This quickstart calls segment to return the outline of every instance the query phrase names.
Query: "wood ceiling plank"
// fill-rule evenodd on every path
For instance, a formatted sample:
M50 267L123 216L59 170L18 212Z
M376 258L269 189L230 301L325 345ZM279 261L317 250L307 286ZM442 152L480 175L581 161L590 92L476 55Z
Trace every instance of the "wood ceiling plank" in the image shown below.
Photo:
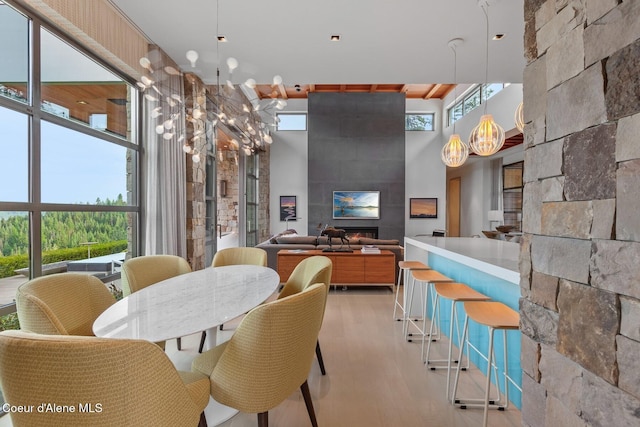
M442 84L435 84L431 90L429 90L429 91L424 98L426 100L430 99L442 86Z

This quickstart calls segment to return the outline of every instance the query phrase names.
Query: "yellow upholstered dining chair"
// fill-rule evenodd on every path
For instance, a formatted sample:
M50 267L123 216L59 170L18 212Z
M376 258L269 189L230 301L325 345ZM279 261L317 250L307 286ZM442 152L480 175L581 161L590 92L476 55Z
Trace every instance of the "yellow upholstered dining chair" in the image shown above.
M77 273L59 273L33 279L19 286L16 291L16 301L18 318L22 329L40 334L93 336L92 325L96 318L115 302L115 298L103 283L96 277L87 274Z
M312 284L319 283L324 283L327 289L327 297L331 285L332 263L328 257L322 256L313 256L304 259L296 266L278 296L278 299L283 298L298 293L302 291ZM322 375L326 375L326 372L319 343L319 340L316 344L316 355L318 360Z
M210 395L220 403L248 413L257 413L259 427L268 426L268 412L290 396L296 389L300 387L313 426L317 426L315 415L307 381L319 330L321 326L326 296L326 285L316 283L297 294L258 306L246 314L230 340L196 357L192 365L192 370L209 376L211 382Z
M212 267L226 266L231 265L250 265L267 266L267 253L264 249L253 247L234 247L232 248L227 248L217 251L214 256L212 263Z
M235 265L248 265L267 266L267 252L261 248L251 247L233 247L222 249L216 252L212 261L212 267L217 267ZM220 325L220 330L223 330L223 324Z
M191 272L192 270L188 262L183 257L172 255L149 255L129 259L125 261L122 267L121 278L123 294L125 296L138 291L148 286L173 277ZM199 351L202 352L202 350L206 336L206 332L202 332ZM181 339L177 337L177 348L181 351ZM162 347L164 347L163 343L157 343Z
M0 384L6 401L13 406L26 408L25 412L11 411L12 425L16 427L65 426L207 426L203 412L209 401L210 380L206 376L191 372L178 372L164 352L157 346L147 341L89 337L33 334L22 331L5 331L0 334Z

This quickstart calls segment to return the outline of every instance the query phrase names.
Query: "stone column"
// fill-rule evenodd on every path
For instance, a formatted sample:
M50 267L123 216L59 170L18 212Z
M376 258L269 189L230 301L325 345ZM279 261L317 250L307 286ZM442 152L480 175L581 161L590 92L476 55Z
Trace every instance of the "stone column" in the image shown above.
M520 258L522 299L521 311L523 386L522 423L527 426L631 426L640 424L640 217L640 2L611 0L525 0L525 55L528 62L524 74L525 156L523 239Z
M185 92L185 106L188 117L194 109L199 108L203 113L200 118L192 118L186 122L186 135L187 141L192 141L193 147L200 154L200 162L193 162L191 156L187 156L186 169L186 181L187 215L186 221L187 229L187 257L193 270L203 269L205 264L206 214L205 189L206 181L206 141L204 137L194 139L194 134L199 133L204 134L206 111L206 88L196 75L188 74L184 76Z

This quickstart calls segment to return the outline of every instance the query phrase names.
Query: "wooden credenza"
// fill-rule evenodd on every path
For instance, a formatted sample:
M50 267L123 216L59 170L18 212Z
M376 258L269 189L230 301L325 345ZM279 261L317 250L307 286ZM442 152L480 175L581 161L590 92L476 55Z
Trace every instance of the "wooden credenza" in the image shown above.
M331 284L347 284L351 286L361 285L366 286L392 286L395 282L395 256L393 252L381 249L380 254L363 254L359 249L352 252L324 252L320 250L279 250L278 255L278 273L282 282L286 282L296 265L305 258L317 255L328 256L333 264Z

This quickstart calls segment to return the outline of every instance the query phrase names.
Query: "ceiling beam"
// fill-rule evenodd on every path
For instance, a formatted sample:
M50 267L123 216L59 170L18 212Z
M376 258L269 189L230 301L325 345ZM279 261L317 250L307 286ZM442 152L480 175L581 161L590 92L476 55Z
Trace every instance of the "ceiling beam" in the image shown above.
M425 95L424 99L427 100L431 98L440 88L443 85L441 84L435 84L429 92Z
M277 87L280 92L282 98L286 100L288 98L285 87L283 87L285 86L281 83L277 85Z

